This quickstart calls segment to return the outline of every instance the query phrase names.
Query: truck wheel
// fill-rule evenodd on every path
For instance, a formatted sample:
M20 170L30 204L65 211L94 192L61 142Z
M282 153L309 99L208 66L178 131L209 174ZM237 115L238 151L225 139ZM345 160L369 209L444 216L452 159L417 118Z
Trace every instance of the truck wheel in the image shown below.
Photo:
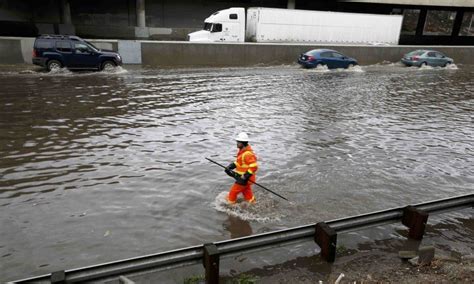
M101 70L109 71L114 69L116 66L114 62L112 61L104 61L101 66Z
M60 62L56 60L52 60L48 61L47 66L47 70L49 71L58 70L63 67L62 66L61 62Z

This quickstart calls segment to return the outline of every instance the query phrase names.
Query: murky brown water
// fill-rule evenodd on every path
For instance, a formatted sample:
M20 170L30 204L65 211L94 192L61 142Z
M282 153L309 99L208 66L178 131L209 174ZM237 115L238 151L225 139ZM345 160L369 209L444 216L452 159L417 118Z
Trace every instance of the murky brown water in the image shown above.
M260 67L255 68L158 70L134 68L111 73L80 73L62 72L51 74L32 71L32 67L2 66L0 73L0 264L0 279L10 280L214 241L327 220L474 192L474 66L460 66L456 69L428 69L406 68L392 64L368 66L349 71L307 71L294 66ZM239 131L248 131L260 163L258 182L290 199L292 204L255 187L258 205L251 208L228 208L222 204L222 199L232 182L220 169L203 158L210 157L227 165L236 153L234 137ZM456 218L443 221L447 227L458 227ZM472 251L472 247L460 245L460 249ZM347 242L356 242L358 238L347 237Z

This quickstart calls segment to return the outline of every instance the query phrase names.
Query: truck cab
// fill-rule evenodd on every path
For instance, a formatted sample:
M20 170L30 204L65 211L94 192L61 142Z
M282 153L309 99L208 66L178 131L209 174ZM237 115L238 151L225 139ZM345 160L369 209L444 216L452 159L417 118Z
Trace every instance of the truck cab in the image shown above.
M189 41L198 42L244 42L245 38L245 8L228 8L230 9L221 10L214 13L206 19L205 18L204 29L199 31L188 34Z

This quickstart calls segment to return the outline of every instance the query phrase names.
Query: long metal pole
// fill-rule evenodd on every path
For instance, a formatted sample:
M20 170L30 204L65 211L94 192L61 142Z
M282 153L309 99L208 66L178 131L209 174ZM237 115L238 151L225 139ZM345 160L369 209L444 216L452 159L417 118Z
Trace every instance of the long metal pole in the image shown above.
M289 201L288 199L273 191L265 187L264 186L250 180L247 180L250 182L266 190L283 199L287 201ZM227 168L226 167L206 157L207 160L223 168Z

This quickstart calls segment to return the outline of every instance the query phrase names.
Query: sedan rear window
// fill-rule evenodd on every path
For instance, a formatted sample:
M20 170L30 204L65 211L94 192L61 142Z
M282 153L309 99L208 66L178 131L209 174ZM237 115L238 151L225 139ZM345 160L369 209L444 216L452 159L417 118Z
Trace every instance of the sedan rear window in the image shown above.
M419 50L415 51L413 51L407 54L409 56L419 56L425 53L425 51Z

